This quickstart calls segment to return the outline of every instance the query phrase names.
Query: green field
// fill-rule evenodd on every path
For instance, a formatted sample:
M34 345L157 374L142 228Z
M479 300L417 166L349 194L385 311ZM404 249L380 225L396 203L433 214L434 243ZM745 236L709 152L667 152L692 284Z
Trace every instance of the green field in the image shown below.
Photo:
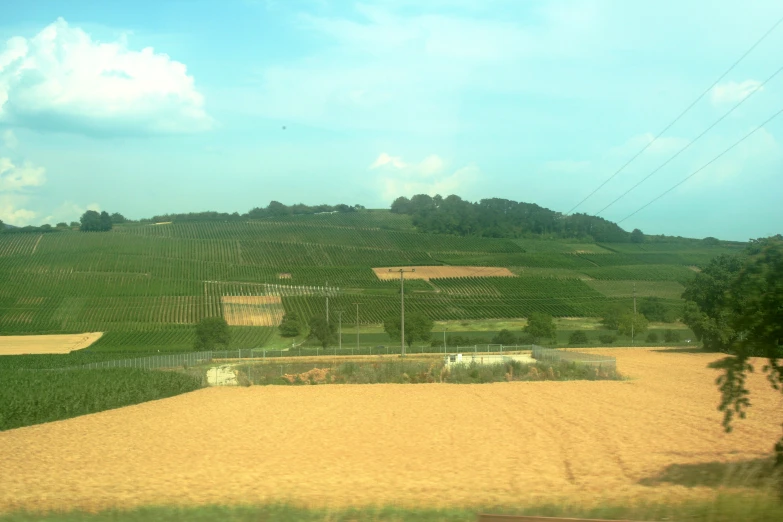
M524 503L518 506L451 507L446 509L404 508L395 506L330 509L307 508L295 505L275 504L256 506L146 507L136 509L103 511L98 513L78 512L27 513L19 512L0 516L1 522L78 522L139 522L151 520L166 522L223 520L237 522L275 521L284 522L352 522L358 521L393 522L473 522L483 513L548 517L582 517L591 519L658 520L700 522L764 522L777 521L783 519L783 505L770 497L742 495L738 493L723 493L712 501L697 501L666 503L607 504L592 508L561 504Z
M4 384L0 389L0 403L4 406L0 412L0 431L41 423L54 421L163 398L196 390L203 385L200 379L183 373L122 368L123 369L81 370L72 369L60 370L0 370L0 381Z
M225 297L280 296L284 311L297 311L305 318L324 311L328 283L331 318L336 321L338 309L345 311L343 322L350 327L355 322L355 302L360 302L360 325L370 327L399 312L398 282L379 280L370 268L379 266L434 265L509 267L519 278L448 278L406 282L406 310L422 312L437 321L486 321L489 326L475 330L499 331L501 321L513 321L538 311L561 317L599 318L607 306L618 303L629 305L635 283L637 298L661 297L669 307L680 307L682 284L695 274L694 268L720 253L738 251L741 245L703 246L700 241L642 244L593 244L583 240L501 239L416 233L408 216L377 210L346 214L292 216L277 220L217 221L121 225L108 232L85 233L73 230L44 234L0 234L0 332L5 335L99 331L108 332L90 351L126 353L190 350L193 338L192 326L202 318L226 313ZM265 327L244 318L233 324L234 347L247 348L278 344L273 321ZM241 305L260 317L264 314L261 306Z

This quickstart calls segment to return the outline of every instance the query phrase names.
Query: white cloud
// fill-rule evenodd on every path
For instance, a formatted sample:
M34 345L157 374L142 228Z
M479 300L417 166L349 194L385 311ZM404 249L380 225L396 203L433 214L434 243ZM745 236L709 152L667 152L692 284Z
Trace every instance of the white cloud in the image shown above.
M410 196L422 193L432 195L439 194L446 196L464 190L480 178L481 172L476 165L470 164L451 172L446 169L445 162L438 156L433 154L418 163L410 164L397 157L391 156L386 153L381 153L377 159L370 165L370 169L379 171L377 180L381 188L384 199L390 202L400 196Z
M101 43L92 40L89 34L60 18L31 38L15 37L8 40L3 51L0 47L0 122L43 130L74 132L90 135L122 135L188 133L208 130L214 123L204 110L204 97L195 89L193 77L188 75L186 66L148 47L136 52L127 48L126 37L112 43Z
M731 81L716 85L713 89L711 95L711 99L714 105L729 104L734 104L743 100L760 88L762 82L750 79L742 82L737 82Z
M83 207L71 201L67 201L52 211L52 214L43 219L42 222L51 224L53 225L59 222L64 222L69 223L73 221L78 221L82 214L87 210L101 211L101 207L95 202Z
M390 156L386 153L381 153L375 161L369 168L372 169L378 168L385 165L390 165L399 169L405 168L407 166L405 162L399 157L394 157Z
M18 141L13 131L9 129L4 131L2 135L2 140L3 146L7 149L14 149L18 145Z
M25 204L27 197L8 194L0 194L0 218L4 223L19 226L29 225L36 218L37 213L33 211L18 207Z
M25 162L20 166L15 165L9 158L0 157L0 192L5 191L18 191L27 187L40 186L44 184L45 180L45 169L41 167L36 167L29 162Z

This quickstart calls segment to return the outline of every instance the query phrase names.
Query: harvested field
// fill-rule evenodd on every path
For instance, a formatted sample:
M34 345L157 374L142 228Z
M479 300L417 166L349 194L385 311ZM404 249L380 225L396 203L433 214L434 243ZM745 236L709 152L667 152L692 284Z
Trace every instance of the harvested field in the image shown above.
M24 508L92 509L150 504L199 505L282 501L335 506L395 503L410 506L447 506L569 500L589 505L604 501L651 500L667 501L714 497L716 489L706 485L683 485L661 479L669 467L754 459L768 456L781 428L780 399L760 373L750 374L752 409L730 435L722 431L714 371L704 366L719 356L650 349L610 349L630 381L503 383L480 385L358 385L239 387L212 387L181 396L48 424L0 432L0 468L0 510Z
M438 278L473 277L518 277L507 268L489 267L450 266L410 266L406 267L390 267L372 268L377 277L382 280L390 280L399 279L399 272L389 272L390 269L415 269L415 272L409 272L405 273L405 279L419 279L426 280Z
M281 296L222 296L221 299L224 318L229 325L234 326L275 326L279 325L285 313Z
M45 354L63 354L88 347L99 339L104 334L101 332L94 333L55 335L4 336L0 336L0 355Z

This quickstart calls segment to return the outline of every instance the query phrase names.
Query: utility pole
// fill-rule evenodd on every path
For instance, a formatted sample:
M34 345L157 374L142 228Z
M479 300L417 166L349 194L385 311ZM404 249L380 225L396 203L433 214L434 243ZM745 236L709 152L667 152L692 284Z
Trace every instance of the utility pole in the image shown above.
M354 304L356 307L356 344L357 354L359 350L359 304L361 304L362 303L355 302L351 304Z
M337 310L338 316L338 339L339 349L341 353L342 348L342 344L341 343L342 339L341 330L341 315L344 311L340 310L338 312Z
M326 292L326 318L327 326L329 323L329 304L328 285L328 281L326 281L325 294Z
M444 354L445 356L446 350L446 328L444 326L443 336L443 340Z
M400 272L401 292L401 356L404 357L405 355L405 340L404 333L405 335L404 316L404 272L415 272L415 269L407 269L402 268L398 269L389 269L389 272Z
M633 284L633 318L631 326L632 334L632 347L635 343L634 342L634 328L636 317L636 302L635 281Z

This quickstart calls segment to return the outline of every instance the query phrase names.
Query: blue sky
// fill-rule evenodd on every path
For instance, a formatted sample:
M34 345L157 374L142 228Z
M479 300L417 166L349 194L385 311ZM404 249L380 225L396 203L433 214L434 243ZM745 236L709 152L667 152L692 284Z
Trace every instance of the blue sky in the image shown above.
M86 208L118 211L134 219L160 213L210 210L243 212L276 199L285 203L359 203L372 208L386 208L396 196L423 193L457 194L469 200L496 197L532 202L566 213L647 144L783 15L779 0L630 1L608 0L370 0L363 2L327 0L122 1L38 1L5 6L0 25L0 220L17 225L76 220ZM756 87L783 66L783 24L641 156L576 210L595 214L690 142L740 100L746 99L738 109L643 184L599 215L618 222L716 156L783 106L783 72L755 91ZM783 115L665 197L620 224L628 230L638 227L647 233L743 240L783 232Z

